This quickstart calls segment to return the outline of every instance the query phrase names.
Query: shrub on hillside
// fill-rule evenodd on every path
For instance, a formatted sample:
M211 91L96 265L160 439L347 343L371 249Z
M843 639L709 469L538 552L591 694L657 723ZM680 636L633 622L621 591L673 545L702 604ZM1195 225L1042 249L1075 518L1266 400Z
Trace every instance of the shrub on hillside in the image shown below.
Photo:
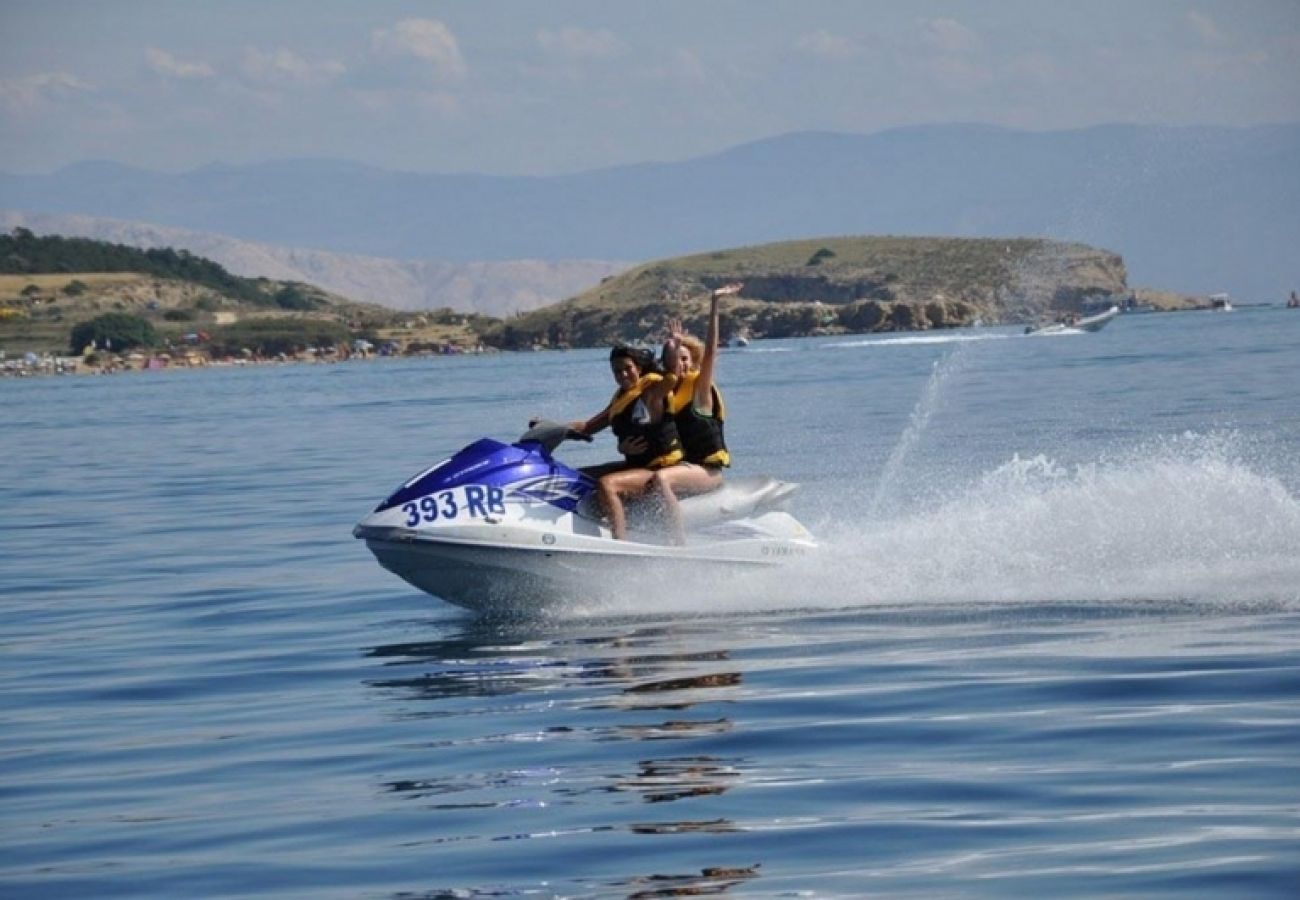
M157 344L158 337L151 323L144 318L124 313L109 313L76 325L70 333L70 347L75 354L89 345L99 348L120 351L141 347L150 347Z
M340 323L324 320L275 318L271 319L250 319L217 329L211 336L211 351L218 356L234 356L246 349L262 356L291 355L313 347L332 346L347 343L352 339L348 329Z
M324 301L319 297L312 294L301 284L290 283L283 286L274 296L274 301L277 306L286 310L303 311L314 310L324 305Z

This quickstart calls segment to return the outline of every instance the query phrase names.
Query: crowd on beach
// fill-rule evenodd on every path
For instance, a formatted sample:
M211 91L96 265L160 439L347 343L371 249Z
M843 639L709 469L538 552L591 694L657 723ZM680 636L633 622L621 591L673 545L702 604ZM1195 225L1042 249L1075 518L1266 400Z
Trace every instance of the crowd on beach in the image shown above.
M55 375L108 375L128 372L254 364L270 362L298 362L290 359L244 359L212 360L200 355L176 355L165 353L154 355L135 353L120 355L95 354L83 357L28 353L13 359L6 359L0 351L0 377L29 377Z
M56 356L48 354L40 355L29 352L18 358L8 359L0 350L0 377L27 377L39 375L54 375L77 374L81 371L82 360L76 357Z
M403 348L385 345L376 347L366 342L359 342L365 346L340 345L335 347L311 348L296 353L265 355L250 351L227 357L214 357L203 349L189 348L145 352L141 350L119 353L89 351L81 356L28 352L11 358L0 348L0 377L27 377L57 375L108 375L129 372L171 370L213 367L240 367L252 365L317 364L419 355L424 356L478 354L492 351L482 345L466 348L451 344Z

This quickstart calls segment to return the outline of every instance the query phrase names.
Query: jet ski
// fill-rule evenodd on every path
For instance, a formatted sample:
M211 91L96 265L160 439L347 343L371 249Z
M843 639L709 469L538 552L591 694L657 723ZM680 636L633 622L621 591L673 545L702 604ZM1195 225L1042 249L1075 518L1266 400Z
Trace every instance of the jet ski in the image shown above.
M782 507L798 486L766 477L729 478L717 491L680 500L688 540L685 546L672 545L661 515L648 500L628 505L628 540L614 540L597 504L595 480L555 459L554 452L563 441L592 439L557 422L537 422L512 445L485 437L410 478L354 527L354 537L364 540L381 565L419 589L455 605L482 612L537 612L557 602L609 595L620 584L635 585L651 571L687 578L713 573L758 570L784 564L815 551L817 544L809 532Z

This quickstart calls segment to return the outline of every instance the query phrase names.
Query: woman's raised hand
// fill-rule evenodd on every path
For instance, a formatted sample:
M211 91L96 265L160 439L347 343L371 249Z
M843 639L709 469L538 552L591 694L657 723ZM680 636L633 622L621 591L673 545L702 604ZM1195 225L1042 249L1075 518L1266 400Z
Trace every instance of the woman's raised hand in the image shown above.
M738 282L725 285L715 289L712 292L712 296L718 297L738 294L743 287L743 283Z

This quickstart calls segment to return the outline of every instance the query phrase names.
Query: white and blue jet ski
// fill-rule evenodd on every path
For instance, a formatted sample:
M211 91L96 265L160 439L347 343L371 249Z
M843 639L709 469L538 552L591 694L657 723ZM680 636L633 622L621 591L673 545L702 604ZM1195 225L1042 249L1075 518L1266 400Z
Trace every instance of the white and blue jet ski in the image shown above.
M812 552L817 546L810 533L782 507L798 486L766 477L733 478L716 491L680 501L688 538L685 547L671 544L660 515L646 503L628 506L628 540L614 540L597 506L593 479L555 459L552 452L566 439L590 439L560 424L539 422L512 445L484 437L408 480L355 526L353 536L364 540L381 565L417 588L456 605L480 611L534 612L558 601L605 595L653 571L686 578L700 571L748 570L776 566Z

